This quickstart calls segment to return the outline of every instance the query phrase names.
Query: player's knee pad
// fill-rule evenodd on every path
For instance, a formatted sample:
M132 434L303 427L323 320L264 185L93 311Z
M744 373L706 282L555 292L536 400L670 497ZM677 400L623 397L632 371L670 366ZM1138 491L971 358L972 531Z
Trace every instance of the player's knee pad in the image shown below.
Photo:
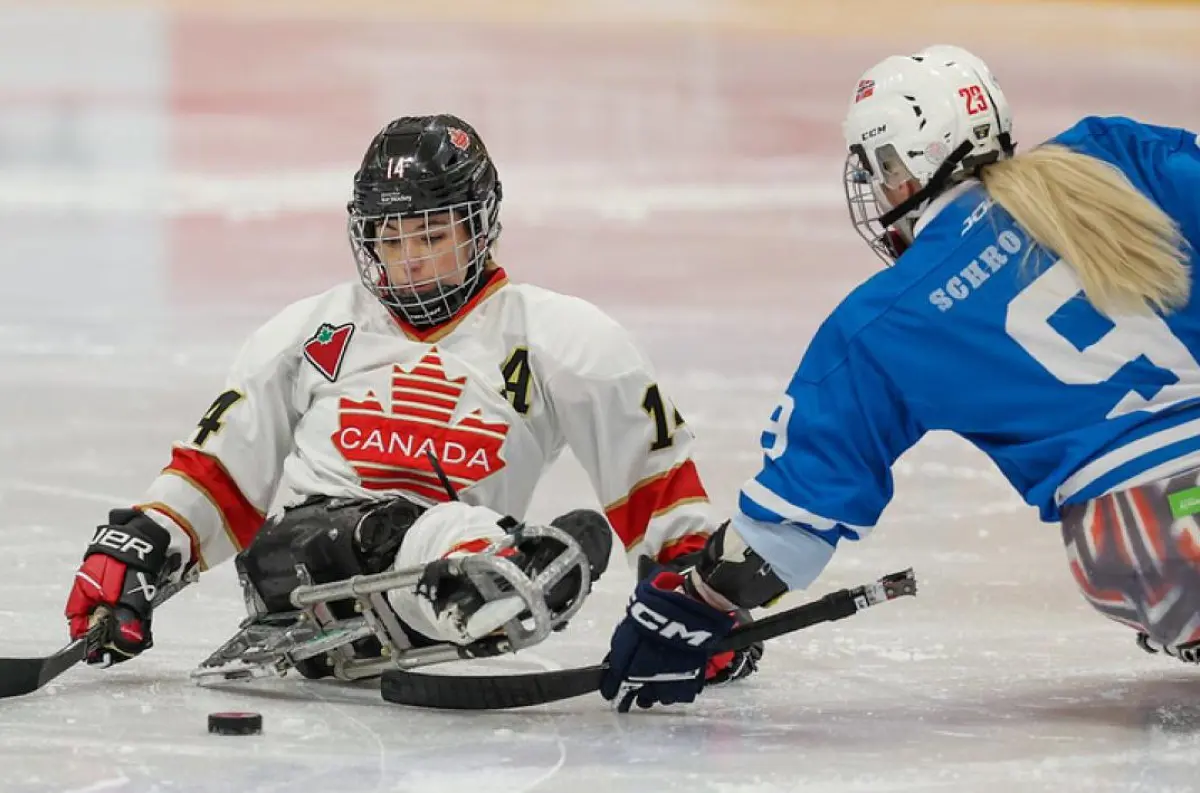
M454 592L468 583L442 571L444 560L455 556L485 552L506 535L504 517L492 509L456 501L436 505L425 512L407 531L394 559L395 569L427 567L430 578L423 587L394 589L387 593L388 601L403 623L431 639L442 641L458 641L458 636L443 623L442 612Z
M358 575L382 572L390 567L408 529L425 509L402 498L377 501L337 499L316 495L287 509L263 528L248 547L236 557L235 564L268 614L276 614L295 610L289 598L296 587L308 583L319 584L340 581ZM296 667L306 678L323 678L333 673L328 656L320 655L297 662ZM376 657L381 651L381 645L373 636L354 642L354 650L361 657ZM339 620L355 617L353 601L343 600L329 603L330 613ZM408 638L418 645L420 638L410 633Z
M447 628L444 611L452 602L465 613L482 606L484 601L471 582L451 574L444 560L462 554L488 553L517 526L517 522L488 508L453 502L432 507L409 529L396 559L396 568L426 565L428 581L416 590L397 589L388 593L389 602L404 623L432 639L460 642L460 635ZM551 525L563 531L578 543L588 562L590 580L595 581L606 569L612 545L611 528L602 514L589 510L577 510L552 520ZM530 579L535 578L567 550L563 542L551 537L532 536L520 539L501 553ZM541 594L552 613L564 613L585 592L579 570L572 570Z
M607 569L612 548L612 529L606 517L601 513L588 509L578 509L559 516L550 521L550 526L561 530L577 542L588 563L589 582L595 583ZM536 577L568 549L560 542L551 538L537 538L518 545L522 559L518 562L530 577ZM546 594L546 603L554 613L565 611L581 594L584 589L579 570L572 570L567 575L550 587Z
M559 516L550 521L551 526L562 530L574 539L580 546L588 560L591 580L597 582L607 569L613 545L613 531L607 519L602 513L589 509L577 509Z
M292 610L290 595L295 588L305 582L301 577L300 569L304 570L312 583L326 583L343 580L355 575L381 572L391 566L406 533L425 509L402 498L379 501L350 500L314 497L286 510L262 529L248 548L239 554L235 563L251 584L268 612L274 613Z

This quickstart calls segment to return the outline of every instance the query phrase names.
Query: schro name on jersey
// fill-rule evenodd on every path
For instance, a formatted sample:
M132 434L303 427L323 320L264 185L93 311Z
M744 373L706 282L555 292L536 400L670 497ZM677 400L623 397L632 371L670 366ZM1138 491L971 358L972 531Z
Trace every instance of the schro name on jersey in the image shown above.
M944 287L936 289L929 295L929 301L942 312L950 311L956 303L967 299L976 290L985 284L993 274L1002 268L1025 247L1025 239L1014 231L1005 229L997 236L995 244L988 245L965 267L956 275L947 280Z

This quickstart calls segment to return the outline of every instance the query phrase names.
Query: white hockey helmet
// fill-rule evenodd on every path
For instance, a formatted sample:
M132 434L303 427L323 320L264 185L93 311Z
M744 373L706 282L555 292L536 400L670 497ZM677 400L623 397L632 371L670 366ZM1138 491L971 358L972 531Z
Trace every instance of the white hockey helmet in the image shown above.
M988 96L997 123L996 142L1002 152L1002 156L1012 156L1012 117L1009 103L991 69L982 59L965 49L954 45L932 45L913 56L923 58L928 62L941 63L952 66L957 65L973 71L980 79L980 85Z
M849 150L845 172L846 195L854 228L886 263L892 263L912 240L914 224L933 198L984 165L1012 155L1015 147L1011 139L1012 120L1007 101L984 61L957 46L938 45L909 56L891 56L865 72L859 80L842 128ZM921 188L908 199L892 207L882 187L895 188L911 180Z

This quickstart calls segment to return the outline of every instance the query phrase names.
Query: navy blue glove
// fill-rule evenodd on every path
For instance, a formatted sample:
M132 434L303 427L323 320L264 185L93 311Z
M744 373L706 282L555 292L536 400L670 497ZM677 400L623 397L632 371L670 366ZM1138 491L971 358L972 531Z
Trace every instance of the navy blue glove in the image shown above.
M608 667L600 686L600 693L607 701L619 698L618 711L627 712L634 701L643 709L654 705L693 701L705 684L704 671L715 644L734 628L735 618L677 590L683 586L684 576L674 572L660 572L641 581L636 588L624 618L615 629L606 661Z

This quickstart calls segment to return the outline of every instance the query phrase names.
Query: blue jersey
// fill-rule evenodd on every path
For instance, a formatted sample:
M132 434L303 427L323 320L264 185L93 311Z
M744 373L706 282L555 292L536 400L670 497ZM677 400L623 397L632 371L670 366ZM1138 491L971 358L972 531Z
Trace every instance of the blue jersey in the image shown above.
M956 432L985 453L1044 520L1058 520L1062 505L1087 500L1131 481L1171 473L1200 458L1200 298L1194 288L1189 305L1170 315L1105 317L1085 300L1072 268L1037 246L1015 221L975 182L957 187L894 266L882 271L851 293L819 328L763 435L764 468L742 488L734 522L745 538L794 587L805 587L821 571L840 538L857 539L872 529L893 494L892 463L929 430ZM1195 133L1146 125L1122 118L1087 118L1053 141L1115 165L1141 191L1177 221L1192 248L1200 249L1200 149Z

